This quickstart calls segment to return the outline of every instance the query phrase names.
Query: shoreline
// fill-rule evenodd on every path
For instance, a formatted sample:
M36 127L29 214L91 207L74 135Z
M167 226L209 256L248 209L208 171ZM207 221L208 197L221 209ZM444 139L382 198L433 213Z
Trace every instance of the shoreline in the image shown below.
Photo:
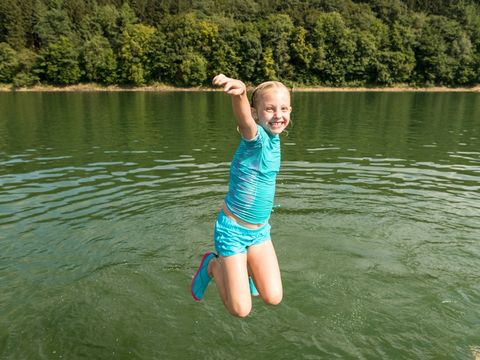
M92 83L80 84L65 86L39 85L14 89L10 85L0 84L0 92L203 92L222 91L221 89L206 87L178 87L160 84L156 85L134 87L136 86L120 86L118 85L104 86ZM445 87L441 86L423 87L416 87L400 85L389 87L370 87L366 86L360 87L291 87L292 92L434 92L438 93L443 92L457 92L480 93L480 85L469 87Z

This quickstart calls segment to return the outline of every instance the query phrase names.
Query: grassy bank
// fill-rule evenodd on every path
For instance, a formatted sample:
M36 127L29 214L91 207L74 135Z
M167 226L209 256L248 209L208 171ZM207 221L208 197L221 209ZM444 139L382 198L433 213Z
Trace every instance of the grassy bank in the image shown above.
M118 85L104 86L92 83L80 84L66 86L38 85L30 87L14 88L10 85L6 84L0 84L0 91L5 92L91 92L99 91L97 92L142 91L146 92L150 91L154 92L183 91L219 91L219 89L208 87L191 87L187 88L177 87L161 84L137 87L133 86L120 86ZM291 91L298 92L471 92L480 93L480 85L468 87L441 87L437 86L429 87L415 87L403 85L386 87L338 87L293 87Z

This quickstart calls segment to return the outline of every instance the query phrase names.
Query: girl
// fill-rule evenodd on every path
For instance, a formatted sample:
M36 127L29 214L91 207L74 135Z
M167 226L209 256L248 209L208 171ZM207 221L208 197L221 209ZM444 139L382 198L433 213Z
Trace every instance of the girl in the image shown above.
M271 240L269 219L273 204L276 177L280 166L280 141L279 136L289 124L291 111L289 91L282 83L271 81L263 83L254 90L250 105L247 95L246 86L242 81L230 78L220 73L213 80L213 84L223 87L224 92L231 96L233 109L241 139L240 144L231 163L228 193L220 210L215 225L214 236L215 248L218 254L209 251L204 255L196 274L192 282L192 295L196 301L200 301L211 279L214 278L222 301L231 314L240 317L245 317L250 313L252 305L251 295L257 290L265 303L274 305L281 302L283 294L281 278L276 254ZM249 274L253 279L254 285L249 280Z

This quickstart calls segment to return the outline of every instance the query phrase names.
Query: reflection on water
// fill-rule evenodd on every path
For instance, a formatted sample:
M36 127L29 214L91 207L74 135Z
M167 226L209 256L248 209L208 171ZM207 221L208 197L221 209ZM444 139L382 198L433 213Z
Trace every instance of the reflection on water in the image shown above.
M245 320L232 319L223 309L214 289L209 289L206 301L197 305L189 298L188 283L202 252L211 248L213 220L227 188L228 165L238 141L228 98L219 93L0 93L0 287L0 357L8 358L234 358L386 358L397 359L444 358L467 359L478 346L480 249L480 98L479 94L371 93L294 93L293 127L282 141L282 168L278 179L276 208L271 220L285 285L285 301L273 310L255 301L252 316Z

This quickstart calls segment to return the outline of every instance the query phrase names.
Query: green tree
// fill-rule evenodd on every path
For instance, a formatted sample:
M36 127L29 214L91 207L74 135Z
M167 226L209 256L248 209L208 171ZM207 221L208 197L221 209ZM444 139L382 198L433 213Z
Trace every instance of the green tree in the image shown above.
M122 83L126 83L130 84L139 85L145 84L148 80L150 75L149 71L151 68L150 62L152 50L152 45L154 41L156 29L152 27L140 24L133 25L130 25L127 29L123 31L122 36L121 47L118 59L119 79Z
M346 25L340 14L334 12L322 14L317 21L316 25L313 32L313 45L315 49L312 64L312 69L321 82L330 85L342 85L346 83L348 73L353 71L353 67L355 60L356 45L350 29Z
M136 17L135 13L127 1L125 1L120 8L119 15L117 22L118 25L120 30L124 30L128 27L133 24L135 24L138 22L138 18Z
M252 0L230 0L228 1L218 2L219 7L217 11L222 14L228 14L232 18L244 23L252 20L253 19L257 18L262 5L258 1Z
M64 85L75 84L80 78L81 74L78 62L79 52L73 42L67 36L60 36L60 38L55 42L50 43L46 48L42 50L40 54L41 58L39 66L43 80L49 83Z
M203 56L199 54L193 53L187 53L183 58L178 68L177 77L181 85L190 86L198 86L203 84L207 79L207 62Z
M239 65L241 61L240 57L235 50L229 43L219 39L212 47L212 51L209 57L208 62L208 77L212 77L216 74L221 73L230 74L228 75L235 78L240 76L238 71Z
M176 16L167 17L162 24L162 30L166 37L165 48L165 53L166 59L170 65L165 76L168 81L174 84L185 85L189 84L188 76L194 75L189 69L199 67L199 70L203 68L203 64L206 60L203 54L209 51L203 48L211 49L208 43L209 39L205 37L206 33L202 33L202 24L194 13L184 13ZM197 83L198 79L193 82Z
M81 26L87 37L91 34L99 34L107 38L112 45L120 34L120 32L117 24L117 20L119 17L119 10L113 5L108 4L101 6L95 6L92 14L86 17L85 18Z
M205 20L200 21L198 25L201 38L200 41L203 45L200 49L195 49L196 51L200 50L200 52L207 62L207 78L211 78L218 73L225 73L232 77L239 77L238 69L241 59L234 45L239 36L238 29L229 20L223 19L218 19L214 22Z
M24 21L22 14L22 10L17 2L12 0L2 0L0 3L0 42L6 42L11 45L15 49L21 49L25 44L26 31Z
M10 83L12 80L18 67L18 63L17 54L15 50L8 44L3 41L0 45L0 83Z
M461 31L452 42L451 56L458 60L454 67L455 74L454 81L455 83L460 85L471 84L480 79L476 76L477 74L476 68L477 56L474 51L469 36L463 31Z
M410 28L396 22L388 29L388 36L387 45L380 50L377 66L377 82L388 85L396 83L401 83L410 82L415 65L415 56L413 48L415 37Z
M281 79L291 79L293 76L293 68L290 62L290 43L292 34L294 30L293 24L289 16L285 14L277 14L273 15L269 15L265 21L261 25L262 43L264 47L271 49L274 69L277 77ZM266 57L262 58L265 62Z
M62 8L64 9L69 18L72 25L72 28L78 31L84 19L89 14L93 12L93 9L97 2L93 0L63 0L63 4Z
M198 33L195 29L196 25L196 19L194 14L183 14L181 15L169 16L164 18L161 24L162 32L166 35L165 44L165 55L166 61L171 65L165 70L164 77L168 82L175 83L177 82L176 76L179 67L182 61L182 57L187 53L193 52L193 49L198 38Z
M352 32L352 38L355 43L354 58L351 67L347 67L347 73L345 76L347 83L356 84L361 84L363 85L370 82L377 82L377 77L375 71L376 66L378 62L381 34L381 30L377 29L380 31L376 34L369 31Z
M14 77L12 82L14 88L36 85L39 81L39 78L36 66L38 62L38 55L30 49L22 49L17 53L18 59L18 72Z
M238 35L234 38L229 39L227 43L231 43L236 55L239 57L239 62L237 66L237 71L244 80L252 82L258 82L258 78L265 75L259 74L260 65L262 61L263 47L259 30L251 23L241 23L237 25Z
M399 20L401 17L406 16L407 12L407 6L403 3L406 1L396 0L367 0L366 2L368 3L377 16L378 18L382 20L388 24L392 24Z
M388 33L389 27L382 20L378 19L370 8L364 4L356 4L349 9L348 18L344 19L345 23L351 34L351 39L355 44L354 55L354 59L346 75L347 82L351 84L361 84L382 82L378 77L390 77L388 65L384 63L384 59L381 59L381 52L389 48Z
M265 48L262 54L261 69L261 76L260 80L262 81L271 80L276 80L278 79L277 74L277 67L274 59L273 52L272 48L266 47L268 48Z
M421 29L415 46L416 64L416 75L418 80L427 84L450 85L456 84L459 80L463 83L467 83L471 81L474 73L474 55L471 42L468 37L457 22L442 16L432 16L427 17L424 25ZM461 75L461 79L456 78Z
M291 54L292 58L291 60L295 70L293 79L302 83L307 84L312 82L310 74L311 65L313 57L314 51L312 44L308 41L307 37L307 33L306 29L301 26L297 27L292 36L291 47Z
M58 41L62 37L72 37L73 35L71 23L67 13L58 6L57 7L49 8L39 0L36 1L36 16L35 23L33 30L38 43L39 47L43 47Z
M107 39L100 35L96 35L84 43L83 50L83 65L85 72L85 78L89 81L97 82L107 84L113 84L116 79L116 68L117 66L115 56L111 47Z
M149 55L148 70L150 76L150 80L163 82L165 83L169 81L168 77L169 71L171 65L167 57L166 52L166 47L167 47L165 34L158 28L151 40L150 44L151 54Z
M84 39L88 39L95 35L102 35L108 40L114 52L119 52L124 43L124 32L129 31L129 27L137 23L137 19L127 2L124 2L122 6L118 7L113 4L108 4L93 6L92 13L85 16L79 27L79 32Z

